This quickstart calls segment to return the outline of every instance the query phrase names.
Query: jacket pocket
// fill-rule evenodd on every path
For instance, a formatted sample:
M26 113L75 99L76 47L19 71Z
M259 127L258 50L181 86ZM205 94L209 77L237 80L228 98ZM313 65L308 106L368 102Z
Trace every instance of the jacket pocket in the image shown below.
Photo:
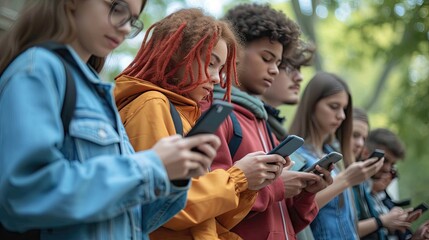
M70 136L72 137L75 147L75 154L78 160L83 161L89 158L102 155L115 154L119 154L120 144L120 139L119 135L110 123L100 119L90 118L85 118L81 119L73 119L70 124Z

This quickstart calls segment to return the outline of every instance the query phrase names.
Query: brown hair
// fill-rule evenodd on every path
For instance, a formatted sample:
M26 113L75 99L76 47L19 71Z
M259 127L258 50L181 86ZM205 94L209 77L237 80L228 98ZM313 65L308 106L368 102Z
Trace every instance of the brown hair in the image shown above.
M367 149L371 151L375 150L377 148L383 147L387 150L391 152L396 158L400 159L404 159L406 154L406 152L404 144L397 135L388 129L384 128L380 128L370 131L370 132L367 138L366 145Z
M203 83L201 70L198 70L198 76L195 80L192 65L196 61L200 67L204 62L204 74L209 77L207 70L210 60L212 49L221 38L226 41L228 53L226 63L222 71L225 73L225 77L221 82L221 86L227 89L225 96L229 101L230 97L232 78L237 82L236 71L236 57L238 44L234 34L229 26L226 22L217 20L210 16L205 15L200 9L191 8L177 11L151 26L147 31L141 47L136 57L131 63L118 77L125 75L148 81L174 92L185 95L198 86ZM176 79L177 74L180 69L184 69L184 75L182 79ZM190 82L186 80L190 77Z
M366 123L369 128L370 124L369 126L369 120L368 115L364 110L360 108L354 107L353 110L353 119L356 120L362 121L362 122Z
M308 66L312 65L312 63L315 51L316 51L316 47L311 43L300 40L296 45L295 48L291 49L288 51L284 51L283 56L282 63L289 63L293 66L295 67Z
M11 28L0 41L0 45L4 48L0 57L0 73L3 72L10 62L24 50L39 43L49 41L53 41L65 44L71 43L76 37L77 30L75 25L72 11L74 7L72 0L38 0L34 1L30 1L21 12L20 16ZM99 73L104 65L105 57L99 57L92 55L87 63L93 67ZM142 0L142 10L144 7L147 0Z
M351 146L352 126L352 100L350 92L346 83L336 75L324 72L318 72L310 81L304 91L299 105L298 107L290 129L290 133L298 135L309 141L310 145L312 140L318 138L318 128L313 116L317 103L322 99L330 96L342 91L346 92L348 96L348 104L345 110L346 119L342 122L340 126L336 131L335 136L332 136L325 140L325 144L332 144L335 137L339 142L343 156L345 165L347 167L353 162Z

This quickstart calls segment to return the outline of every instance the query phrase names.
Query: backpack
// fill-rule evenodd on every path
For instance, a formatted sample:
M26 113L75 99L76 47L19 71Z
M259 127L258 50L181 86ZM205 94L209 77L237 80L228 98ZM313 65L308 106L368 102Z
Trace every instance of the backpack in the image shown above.
M46 43L37 44L33 46L41 47L54 53L62 63L64 67L66 76L65 92L64 97L63 103L61 111L61 118L63 126L64 135L68 134L69 125L74 113L74 111L76 104L76 88L74 80L72 77L71 72L72 65L76 65L75 61L68 50L61 48L65 45L59 43L51 42L44 42ZM15 232L11 232L7 230L0 223L0 237L7 239L21 240L36 239L40 239L40 230L32 230L22 233ZM18 54L15 58L23 52L29 48L25 48L22 52ZM14 59L12 59L9 64L10 65ZM0 77L1 75L4 73L0 73ZM8 67L7 65L5 69Z
M179 114L177 110L173 104L169 100L170 108L170 113L173 120L174 126L177 134L179 134L183 136L183 125Z
M232 159L235 155L242 141L243 135L241 126L234 112L230 112L230 117L232 122L233 130L233 135L228 143L228 145L230 153ZM275 143L272 135L272 131L269 125L265 122L266 127L270 140L272 147L274 147Z
M31 47L41 47L54 53L62 63L64 67L66 76L65 93L62 107L61 112L61 118L63 126L64 134L68 134L69 125L73 115L76 104L76 88L74 80L71 74L71 69L73 65L77 65L75 61L68 50L63 49L64 45L59 43L53 42L45 42L43 43L37 44L24 49L21 53L17 54L15 58L25 51ZM5 67L5 69L12 63L14 59L9 62L9 65ZM1 75L4 73L0 73L0 77Z

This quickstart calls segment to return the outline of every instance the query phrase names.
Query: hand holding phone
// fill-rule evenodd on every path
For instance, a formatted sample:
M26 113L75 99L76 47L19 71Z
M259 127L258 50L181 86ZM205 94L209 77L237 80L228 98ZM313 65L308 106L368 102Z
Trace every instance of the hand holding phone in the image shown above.
M422 210L422 213L428 210L429 208L429 207L426 203L422 203L420 204L414 208L413 209L411 212L411 213L416 211L418 210Z
M378 160L372 163L371 165L375 164L379 161L384 157L385 153L383 150L379 149L375 149L368 158L368 159L376 157Z
M424 212L428 210L429 206L427 204L423 203L420 204L414 208L409 212L408 213L407 222L413 222L419 218ZM418 212L418 210L421 210L421 213Z
M214 133L225 119L231 113L233 109L233 105L225 101L215 100L212 104L210 108L199 118L194 126L186 135L186 137L192 136L197 134L208 133Z
M281 157L286 157L290 155L300 147L304 144L304 140L302 138L295 135L290 135L273 149L269 152L266 154L277 154L283 156Z
M316 168L315 170L316 165L318 165L323 168L325 169L329 169L329 166L339 161L343 158L342 154L341 154L337 152L331 152L315 163L311 166L304 170L304 172L317 172Z

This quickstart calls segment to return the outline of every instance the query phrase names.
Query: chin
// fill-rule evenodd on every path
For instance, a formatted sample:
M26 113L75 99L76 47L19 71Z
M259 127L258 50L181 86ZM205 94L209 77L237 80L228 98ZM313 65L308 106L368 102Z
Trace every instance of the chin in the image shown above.
M284 102L283 100L283 104L290 105L296 105L300 102L299 101L298 99L286 99Z
M253 90L255 91L252 91L252 94L257 95L261 95L265 93L268 88L267 86L266 88L254 89Z

